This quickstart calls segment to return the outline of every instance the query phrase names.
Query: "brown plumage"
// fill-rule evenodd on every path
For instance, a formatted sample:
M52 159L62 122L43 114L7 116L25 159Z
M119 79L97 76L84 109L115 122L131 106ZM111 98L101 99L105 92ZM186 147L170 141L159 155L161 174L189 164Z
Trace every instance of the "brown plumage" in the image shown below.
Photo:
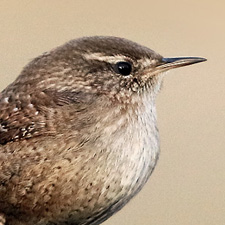
M0 98L0 219L0 223L10 225L64 225L68 224L73 225L98 224L102 222L125 205L144 185L154 168L158 158L159 150L158 130L156 125L155 98L160 88L163 72L173 68L204 61L202 58L164 58L150 49L121 38L109 37L88 37L71 41L38 57L26 66L17 79L2 92Z

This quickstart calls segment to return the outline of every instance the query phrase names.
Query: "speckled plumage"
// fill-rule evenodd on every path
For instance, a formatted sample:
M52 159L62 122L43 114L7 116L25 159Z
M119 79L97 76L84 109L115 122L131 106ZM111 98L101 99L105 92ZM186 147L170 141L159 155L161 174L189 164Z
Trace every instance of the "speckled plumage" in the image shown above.
M71 41L40 56L27 65L16 80L3 91L0 96L0 214L2 218L1 222L10 225L76 225L99 224L121 208L142 188L154 168L158 158L159 150L159 141L156 123L155 102L156 95L160 88L162 77L161 73L171 68L189 64L197 61L186 61L180 64L164 62L162 56L147 48L127 40L113 37L88 37ZM114 72L114 67L117 61L129 61L133 66L131 75L125 76Z

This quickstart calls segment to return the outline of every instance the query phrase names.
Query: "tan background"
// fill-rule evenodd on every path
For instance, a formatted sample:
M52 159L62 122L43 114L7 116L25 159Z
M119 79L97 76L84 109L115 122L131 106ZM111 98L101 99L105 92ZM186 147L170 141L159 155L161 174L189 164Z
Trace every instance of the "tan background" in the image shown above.
M202 56L208 58L208 62L172 71L165 77L164 87L157 100L159 126L161 137L161 156L157 167L148 183L138 196L134 199L120 212L104 223L106 225L120 224L127 225L149 224L158 225L225 225L225 76L225 1L195 0L142 1L102 0L41 0L37 1L23 0L0 0L0 67L1 89L14 80L26 63L31 59L39 54L76 37L91 35L111 35L124 37L133 40L149 47L166 56Z

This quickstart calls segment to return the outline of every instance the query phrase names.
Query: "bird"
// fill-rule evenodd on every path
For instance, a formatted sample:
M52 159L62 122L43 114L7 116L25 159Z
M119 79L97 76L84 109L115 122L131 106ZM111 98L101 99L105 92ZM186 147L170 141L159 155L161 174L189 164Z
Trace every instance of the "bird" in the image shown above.
M109 36L92 36L74 39L39 56L25 66L19 76L0 93L0 223L7 225L95 225L100 224L122 208L141 190L155 168L159 155L160 150L155 101L162 84L164 75L168 70L206 61L203 57L186 57L166 58L146 47L124 38Z

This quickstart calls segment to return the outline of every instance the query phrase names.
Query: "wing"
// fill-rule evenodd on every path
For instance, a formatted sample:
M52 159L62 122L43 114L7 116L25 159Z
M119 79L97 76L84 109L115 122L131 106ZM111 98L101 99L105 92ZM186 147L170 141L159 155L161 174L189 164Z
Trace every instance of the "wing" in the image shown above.
M40 104L37 104L37 96L26 95L20 94L21 95L16 95L12 93L8 93L6 94L2 94L0 100L0 144L3 145L9 142L14 141L20 140L26 138L30 138L39 135L48 131L51 133L49 127L47 130L46 121L46 115L43 110L47 107L46 100L46 95L43 93L38 95L38 99L41 99Z
M58 92L51 90L44 90L46 91L36 92L31 94L23 93L15 94L12 92L3 92L0 96L0 144L4 145L9 142L21 140L43 135L55 135L60 126L73 120L79 121L79 118L70 118L71 115L76 116L78 111L79 112L83 111L88 108L97 96L78 92L72 92L66 91L62 92Z

